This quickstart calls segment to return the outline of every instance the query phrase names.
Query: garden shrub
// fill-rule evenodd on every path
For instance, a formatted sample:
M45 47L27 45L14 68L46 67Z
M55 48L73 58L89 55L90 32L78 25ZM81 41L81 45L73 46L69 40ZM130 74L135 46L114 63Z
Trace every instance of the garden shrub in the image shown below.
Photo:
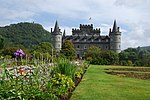
M63 96L67 95L69 89L73 89L75 86L74 82L73 81L70 77L63 75L65 74L58 73L56 74L54 74L51 80L52 84L53 84L52 89L53 87L53 93L58 96Z

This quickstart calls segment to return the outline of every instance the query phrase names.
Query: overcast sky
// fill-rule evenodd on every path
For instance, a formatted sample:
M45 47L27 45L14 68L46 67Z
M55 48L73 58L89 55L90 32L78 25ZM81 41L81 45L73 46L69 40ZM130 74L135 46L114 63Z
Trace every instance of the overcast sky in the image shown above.
M3 26L16 23L23 22L33 22L41 24L46 30L50 31L50 28L55 26L54 25L56 20L57 20L62 31L65 29L67 34L71 34L71 29L74 28L78 28L80 23L81 24L94 24L94 28L101 28L102 33L100 34L107 35L108 35L109 28L112 28L113 22L116 18L117 22L117 26L121 27L122 37L122 50L127 48L129 47L146 46L150 46L150 0L0 0L0 26ZM88 19L91 17L91 20Z

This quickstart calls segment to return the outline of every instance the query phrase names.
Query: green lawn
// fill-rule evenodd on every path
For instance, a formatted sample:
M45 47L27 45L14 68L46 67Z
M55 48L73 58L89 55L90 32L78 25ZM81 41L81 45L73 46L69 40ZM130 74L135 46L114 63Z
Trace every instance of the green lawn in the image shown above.
M115 75L106 74L104 71L104 68L114 68L119 66L105 66L91 65L85 74L81 82L74 91L70 100L150 100L150 80L144 80L131 78L115 76Z

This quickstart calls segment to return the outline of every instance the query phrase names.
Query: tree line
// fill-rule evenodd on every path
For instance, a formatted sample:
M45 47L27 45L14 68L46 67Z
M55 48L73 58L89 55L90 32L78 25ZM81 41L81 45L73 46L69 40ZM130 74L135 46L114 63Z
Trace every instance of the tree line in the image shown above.
M99 48L95 46L91 46L93 47L88 48L86 52L85 53L85 59L91 63L91 64L106 65L115 65L132 66L150 66L150 51L148 51L139 47L137 48L128 48L128 49L121 51L123 52L118 53L108 50L109 51L104 51Z

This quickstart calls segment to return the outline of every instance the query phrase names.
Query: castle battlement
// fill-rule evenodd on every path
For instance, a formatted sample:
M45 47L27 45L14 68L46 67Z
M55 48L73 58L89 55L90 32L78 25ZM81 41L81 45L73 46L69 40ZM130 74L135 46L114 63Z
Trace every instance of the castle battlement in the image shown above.
M80 24L80 29L84 28L87 29L85 28L89 29L89 28L93 29L93 24L88 25L84 24Z
M93 29L93 24L88 25L82 24L81 23L79 29L76 28L72 29L72 33L74 34L75 33L79 33L83 31L85 31L89 33L100 33L100 31L101 33L100 28Z

